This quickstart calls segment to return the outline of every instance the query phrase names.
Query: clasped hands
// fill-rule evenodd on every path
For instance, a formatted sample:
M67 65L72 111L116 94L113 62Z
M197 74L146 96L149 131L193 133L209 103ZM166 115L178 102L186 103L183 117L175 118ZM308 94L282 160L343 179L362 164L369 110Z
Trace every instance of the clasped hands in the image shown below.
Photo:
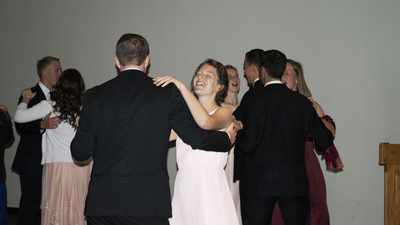
M232 117L232 121L231 125L227 128L225 130L230 136L231 144L233 145L235 143L236 139L237 132L242 129L243 129L243 125L241 121L236 120L236 119L233 115Z

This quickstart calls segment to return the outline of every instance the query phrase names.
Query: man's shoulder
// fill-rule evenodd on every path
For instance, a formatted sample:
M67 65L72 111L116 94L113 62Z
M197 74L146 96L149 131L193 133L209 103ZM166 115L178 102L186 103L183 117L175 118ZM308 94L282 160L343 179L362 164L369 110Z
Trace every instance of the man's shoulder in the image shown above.
M259 80L255 82L253 90L254 89L263 89L264 87L264 86L260 80Z
M92 95L97 93L104 89L105 89L110 86L114 85L115 81L116 81L118 77L119 76L115 77L104 82L91 88L86 90L85 95Z
M264 92L265 96L280 98L284 96L295 99L298 101L310 101L305 96L299 93L288 88L287 87L286 85L282 84L270 84L272 85L267 85Z
M31 90L33 88L40 88L39 82L37 83L32 87L31 86Z
M116 93L119 90L124 90L130 92L130 93L135 92L148 92L157 93L164 96L171 92L175 91L180 93L176 86L174 84L170 84L165 87L158 87L153 84L152 78L143 72L139 70L127 70L129 71L124 71L120 73L115 77L99 85L97 85L89 89L85 92L85 96L89 96L91 97L101 95L107 95Z
M246 104L253 101L259 97L262 93L264 89L262 85L260 86L258 85L253 88L247 91L242 98L241 103L242 104L244 102Z
M305 96L296 91L294 91L286 87L284 88L282 88L281 92L286 94L295 99L296 99L296 101L310 102L311 104L311 101Z
M39 91L43 93L43 92L38 82L36 85L30 88L32 92L36 92Z
M37 104L43 100L46 100L46 98L43 91L40 86L38 82L36 85L30 88L32 92L32 93L36 93L35 97L28 103L28 108L32 107L32 106ZM18 104L20 103L22 99L22 95L21 94L18 103Z
M285 84L283 87L278 87L274 90L270 92L265 92L265 97L266 101L272 102L275 104L281 104L283 103L290 106L292 108L298 110L302 110L308 113L309 113L314 111L314 107L312 106L312 102L305 96L299 93L288 88L287 88Z
M85 96L89 96L94 94L98 92L100 88L101 85L97 85L93 87L87 90L86 89Z
M242 98L239 105L233 113L233 114L237 119L242 120L245 112L247 111L250 106L251 106L261 93L261 91L259 91L263 89L255 90L255 88L252 88L245 93Z

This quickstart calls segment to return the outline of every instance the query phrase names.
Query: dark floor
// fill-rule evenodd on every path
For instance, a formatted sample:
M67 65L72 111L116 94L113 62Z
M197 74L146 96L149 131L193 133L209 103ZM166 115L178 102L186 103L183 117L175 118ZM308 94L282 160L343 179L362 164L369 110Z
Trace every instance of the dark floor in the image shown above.
M18 212L18 208L7 208L7 212L9 221L9 225L17 225ZM40 214L39 212L35 225L40 225Z

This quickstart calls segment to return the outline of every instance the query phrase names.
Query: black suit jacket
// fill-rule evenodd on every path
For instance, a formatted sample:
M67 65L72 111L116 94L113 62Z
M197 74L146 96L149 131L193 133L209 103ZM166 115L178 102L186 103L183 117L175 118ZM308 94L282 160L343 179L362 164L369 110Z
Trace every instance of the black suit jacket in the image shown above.
M308 180L305 163L305 153L304 148L307 134L310 134L314 139L316 146L319 150L325 150L332 144L333 138L332 132L328 130L314 109L311 102L304 96L287 88L285 84L269 84L264 89L261 98L257 99L256 104L252 104L248 115L244 119L247 125L243 127L243 132L238 135L238 142L242 151L247 154L251 154L251 164L257 165L246 180L245 194L258 197L283 196L309 196Z
M41 119L40 119L26 123L19 123L15 122L15 126L17 131L20 136L20 141L18 145L16 154L12 165L12 169L20 174L30 175L37 176L42 176L42 167L41 162L42 154L41 147L43 129L40 128L40 122L43 120ZM29 101L28 108L29 108L37 104L43 100L47 100L42 90L38 84L31 88L32 93L37 92L34 98ZM22 96L20 96L18 104L22 101Z
M205 149L215 151L228 151L231 146L229 138L225 132L205 131L199 128L192 117L182 96L175 85L169 85L164 88L155 86L151 78L141 71L135 70L127 70L122 72L115 78L101 85L88 90L85 94L78 130L71 144L71 151L74 158L79 161L85 160L94 154L94 162L85 209L85 215L114 215L144 217L164 216L171 217L171 202L168 176L166 163L167 149L171 128L175 130L182 140L196 149Z
M255 82L254 87L247 91L242 98L240 104L233 114L237 120L241 121L245 127L247 122L244 120L246 113L249 109L256 99L260 97L264 86L263 85L260 80ZM236 144L234 151L235 156L234 157L234 181L241 180L245 179L247 171L252 169L248 167L249 156L245 154L240 150L240 145ZM238 133L244 132L241 129Z

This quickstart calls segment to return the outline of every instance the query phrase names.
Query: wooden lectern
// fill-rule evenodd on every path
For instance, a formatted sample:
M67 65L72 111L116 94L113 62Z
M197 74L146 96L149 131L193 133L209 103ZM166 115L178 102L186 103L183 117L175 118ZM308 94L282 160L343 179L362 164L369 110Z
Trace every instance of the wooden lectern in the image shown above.
M385 166L384 172L385 174L385 184L384 217L385 225L400 225L400 144L380 143L379 150L379 163Z

